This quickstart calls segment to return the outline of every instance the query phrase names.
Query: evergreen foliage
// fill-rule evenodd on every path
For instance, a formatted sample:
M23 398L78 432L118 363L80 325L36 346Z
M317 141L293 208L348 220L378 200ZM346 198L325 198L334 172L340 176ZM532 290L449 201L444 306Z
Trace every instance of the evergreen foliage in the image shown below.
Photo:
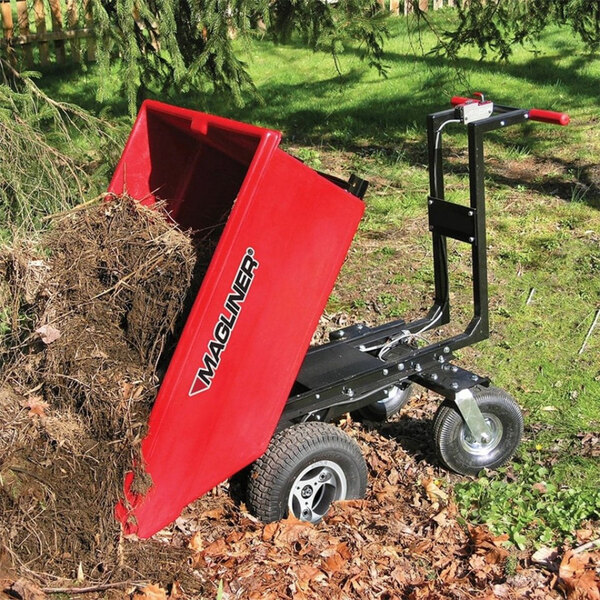
M600 0L457 0L458 24L455 28L440 33L440 42L434 51L455 57L463 46L476 46L484 58L490 51L501 59L506 59L511 55L514 45L526 42L535 42L549 25L558 24L570 26L575 33L579 35L590 51L597 51L600 47ZM417 13L423 18L423 13Z
M124 83L131 112L135 112L137 100L147 87L162 92L175 88L179 90L210 84L217 88L227 90L241 104L243 91L254 90L252 82L241 56L245 42L252 35L271 35L278 40L286 40L295 33L312 48L329 49L335 58L347 40L359 41L363 58L383 73L382 52L385 27L378 3L374 0L200 0L92 0L91 4L97 36L99 64L106 74L115 60L123 61Z
M329 50L335 59L347 42L358 42L360 54L372 66L384 73L382 46L386 31L384 15L377 0L75 0L79 28L93 26L95 38L96 59L107 82L115 76L111 70L117 62L122 68L123 87L132 115L136 112L138 103L148 88L160 94L174 89L181 92L193 87L197 89L208 85L230 92L238 104L242 104L242 92L254 90L251 78L242 59L246 42L254 35L269 36L279 41L287 41L294 33L309 47ZM0 49L0 57L11 61L11 46ZM101 102L109 92L100 88L98 95ZM20 34L18 20L15 18L15 36Z
M93 21L96 53L102 81L114 81L114 66L119 65L122 72L122 84L131 115L136 112L141 98L148 88L159 94L210 85L229 91L238 103L242 103L242 92L254 90L251 78L240 56L250 35L270 35L279 40L288 40L295 32L312 48L328 48L334 57L342 51L346 40L360 41L362 54L370 64L383 72L382 49L385 27L377 0L77 0L78 27L84 27ZM55 101L44 94L33 82L33 73L18 72L18 55L11 46L0 47L0 144L9 160L0 163L0 222L31 226L46 214L64 209L82 200L95 188L84 165L96 159L75 147L74 139L84 144L93 138L94 142L87 145L103 153L120 145L110 142L114 132L107 122L94 118L79 107ZM100 86L98 96L115 93ZM15 18L15 35L22 33Z
M100 188L95 186L95 177L102 179L102 174L90 168L101 154L107 160L122 141L113 139L117 135L109 123L94 117L78 107L51 99L36 86L30 73L19 73L7 62L0 58L0 147L6 160L0 161L0 240L7 235L9 226L34 229L46 215L72 207Z

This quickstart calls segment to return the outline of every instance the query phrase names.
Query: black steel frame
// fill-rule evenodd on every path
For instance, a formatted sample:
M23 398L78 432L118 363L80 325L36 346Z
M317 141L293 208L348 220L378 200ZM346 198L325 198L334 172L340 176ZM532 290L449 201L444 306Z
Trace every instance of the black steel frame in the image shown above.
M427 128L430 192L428 199L429 227L432 234L435 294L434 302L426 317L409 323L399 320L374 328L359 324L332 333L329 343L309 349L283 412L279 426L283 428L291 423L306 420L330 421L349 411L358 409L373 402L375 396L394 386L406 386L412 381L431 389L452 400L457 400L457 395L477 385L489 385L489 379L467 371L451 363L454 351L490 337L489 331L484 164L483 140L486 132L526 122L529 116L527 110L495 105L491 117L467 124L470 195L469 207L445 201L442 150L442 131L448 124L461 121L458 108L438 112L427 116ZM421 348L413 344L410 336L450 323L450 296L447 248L448 237L471 245L472 261L473 316L463 333ZM351 186L344 181L340 185L362 197L367 185L353 177ZM383 357L378 357L382 345L394 338L403 336Z

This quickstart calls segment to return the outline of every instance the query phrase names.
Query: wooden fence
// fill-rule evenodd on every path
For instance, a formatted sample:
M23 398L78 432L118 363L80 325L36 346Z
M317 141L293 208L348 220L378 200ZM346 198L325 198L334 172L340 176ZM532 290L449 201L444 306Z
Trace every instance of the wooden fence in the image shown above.
M62 64L69 60L80 63L84 57L91 61L95 59L95 44L93 36L92 18L87 0L80 3L76 0L0 0L0 7L2 19L3 36L0 40L0 46L15 63L21 59L25 67L31 67L37 64L46 65L50 63L52 53L57 64ZM85 48L81 43L86 37ZM69 52L67 56L67 45Z
M399 15L402 14L407 15L414 12L414 6L416 3L421 11L437 10L446 7L455 7L455 0L380 0L381 5L384 9L388 9L393 14Z
M0 38L0 50L4 50L13 62L21 62L24 67L49 64L54 54L54 62L62 64L69 60L80 62L85 58L89 61L94 61L96 48L93 33L93 21L88 0L0 0L3 34ZM394 14L408 15L414 11L414 4L418 3L419 9L424 11L437 10L446 6L455 6L455 0L379 0L382 7ZM85 38L84 47L81 43Z

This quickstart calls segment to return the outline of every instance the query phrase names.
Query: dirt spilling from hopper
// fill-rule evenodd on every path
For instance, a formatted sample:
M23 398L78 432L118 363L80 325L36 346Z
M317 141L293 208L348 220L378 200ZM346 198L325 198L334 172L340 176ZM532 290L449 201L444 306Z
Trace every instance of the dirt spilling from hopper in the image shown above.
M140 456L139 450L160 378L197 285L215 246L209 237L199 244L171 224L162 210L149 210L126 198L114 198L109 202L100 202L60 217L38 243L19 241L1 256L2 306L9 312L10 328L1 347L0 432L0 545L4 545L14 563L28 569L73 576L83 569L88 577L102 578L122 562L120 531L113 510L122 493L123 475ZM141 492L152 483L141 467L134 483Z

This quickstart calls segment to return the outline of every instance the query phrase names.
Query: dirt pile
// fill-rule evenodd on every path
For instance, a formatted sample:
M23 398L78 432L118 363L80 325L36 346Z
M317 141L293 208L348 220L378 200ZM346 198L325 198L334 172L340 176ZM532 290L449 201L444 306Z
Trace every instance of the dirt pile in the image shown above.
M195 281L204 267L190 236L176 229L160 211L150 210L127 198L114 198L62 216L37 244L19 242L1 257L4 305L10 317L10 332L3 343L0 401L0 539L16 563L37 570L74 577L80 564L88 577L104 576L120 561L119 528L114 518L114 505L121 494L124 471L129 470L138 454L164 362L172 348ZM149 484L140 469L138 488Z

